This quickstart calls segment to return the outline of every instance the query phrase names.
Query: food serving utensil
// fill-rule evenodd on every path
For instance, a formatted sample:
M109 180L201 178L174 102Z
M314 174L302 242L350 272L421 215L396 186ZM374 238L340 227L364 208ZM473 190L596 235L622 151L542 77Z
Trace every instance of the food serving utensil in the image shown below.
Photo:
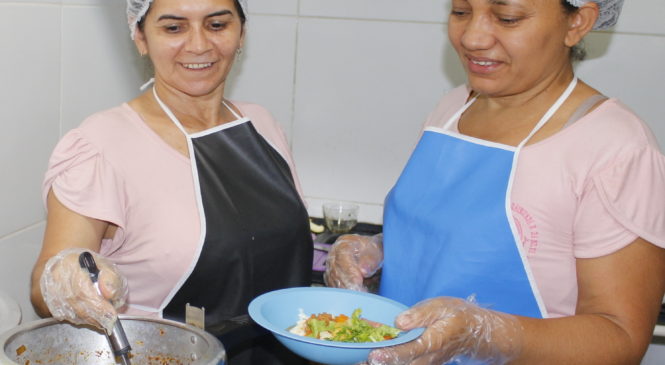
M111 334L105 332L111 346L113 353L117 360L120 360L121 365L131 365L129 354L131 348L119 318L116 321ZM79 257L80 266L88 271L91 280L99 295L102 295L100 290L98 281L99 275L99 270L91 253L87 252L83 252Z

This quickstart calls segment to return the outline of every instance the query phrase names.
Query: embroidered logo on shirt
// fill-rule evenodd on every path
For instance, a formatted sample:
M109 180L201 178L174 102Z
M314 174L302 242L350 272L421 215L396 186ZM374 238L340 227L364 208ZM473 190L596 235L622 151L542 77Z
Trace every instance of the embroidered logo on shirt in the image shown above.
M525 208L515 202L511 203L511 208L516 229L519 235L523 247L527 255L531 255L536 253L538 245L538 233L537 226L534 219L531 215Z

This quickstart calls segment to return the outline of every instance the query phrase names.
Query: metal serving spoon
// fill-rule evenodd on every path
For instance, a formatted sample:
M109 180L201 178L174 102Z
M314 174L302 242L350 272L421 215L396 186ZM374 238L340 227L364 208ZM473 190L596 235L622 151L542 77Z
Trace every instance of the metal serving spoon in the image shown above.
M105 332L111 346L114 356L118 359L122 365L131 365L129 358L129 353L131 350L131 346L130 346L119 318L118 318L110 335ZM79 257L80 266L88 271L91 280L99 295L102 295L98 285L99 270L91 253L87 252L83 252Z

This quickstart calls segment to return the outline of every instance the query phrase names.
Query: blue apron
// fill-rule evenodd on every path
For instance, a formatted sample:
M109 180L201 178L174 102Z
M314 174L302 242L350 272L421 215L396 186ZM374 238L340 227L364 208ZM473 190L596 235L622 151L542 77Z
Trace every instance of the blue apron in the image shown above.
M476 99L470 101L448 121L444 127L426 129L396 184L386 198L384 214L384 261L379 294L411 306L424 299L440 296L467 298L473 295L480 306L498 311L543 319L547 314L532 276L512 219L510 204L510 194L515 165L521 148L554 114L576 86L576 77L537 124L529 135L516 147L485 141L447 130Z

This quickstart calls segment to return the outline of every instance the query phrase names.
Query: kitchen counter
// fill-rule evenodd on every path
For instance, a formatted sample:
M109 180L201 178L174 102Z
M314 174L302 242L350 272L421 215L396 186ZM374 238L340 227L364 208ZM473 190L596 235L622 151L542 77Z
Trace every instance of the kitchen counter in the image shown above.
M659 315L657 323L654 330L654 340L656 343L656 341L660 343L665 343L665 302L664 302L661 307L661 311Z
M661 307L661 311L658 318L658 321L655 327L654 332L654 342L660 343L664 343L665 345L665 302L664 302Z

